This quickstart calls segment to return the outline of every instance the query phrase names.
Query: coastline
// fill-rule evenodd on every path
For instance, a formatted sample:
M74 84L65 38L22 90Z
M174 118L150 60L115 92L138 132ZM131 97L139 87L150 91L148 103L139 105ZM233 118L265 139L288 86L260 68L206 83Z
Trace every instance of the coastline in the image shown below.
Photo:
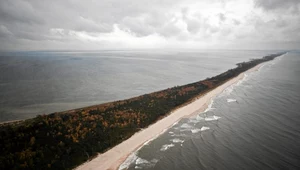
M173 124L185 117L189 117L194 115L200 112L204 112L208 106L211 100L219 94L223 92L226 88L232 85L237 83L239 80L243 79L246 73L250 73L259 70L259 68L266 63L260 63L252 68L241 73L237 76L230 79L224 83L211 90L204 94L198 97L191 102L173 111L165 117L152 124L146 128L137 132L132 136L128 139L119 144L102 154L97 155L95 158L90 161L84 163L75 168L77 170L81 170L90 169L88 170L96 169L100 169L107 170L105 169L113 170L118 169L121 164L126 160L129 155L137 150L146 142L150 140L154 139L161 134L167 129L173 126Z

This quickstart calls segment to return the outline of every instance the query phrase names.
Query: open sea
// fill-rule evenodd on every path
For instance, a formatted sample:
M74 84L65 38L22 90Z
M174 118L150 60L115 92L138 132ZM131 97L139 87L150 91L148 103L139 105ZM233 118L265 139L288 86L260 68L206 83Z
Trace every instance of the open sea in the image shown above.
M167 88L197 81L216 75L234 67L236 63L245 61L254 58L259 58L274 51L231 51L227 50L205 51L176 51L148 50L134 51L128 50L126 51L86 51L80 52L72 51L58 52L60 51L44 52L0 52L0 122L21 119L31 118L41 114L45 114L93 105L116 100L124 99Z
M224 92L213 99L210 106L204 113L200 113L194 117L183 119L155 139L146 143L123 163L122 167L132 170L137 169L169 170L222 169L250 169L300 169L300 52L294 51L264 64L257 72L249 73L244 79L228 88ZM0 52L0 122L34 117L39 114L45 114L77 108L132 97L178 85L181 85L201 80L221 73L229 69L234 68L236 63L278 52L274 51L217 50L203 51L150 50L132 51L125 51L43 52Z

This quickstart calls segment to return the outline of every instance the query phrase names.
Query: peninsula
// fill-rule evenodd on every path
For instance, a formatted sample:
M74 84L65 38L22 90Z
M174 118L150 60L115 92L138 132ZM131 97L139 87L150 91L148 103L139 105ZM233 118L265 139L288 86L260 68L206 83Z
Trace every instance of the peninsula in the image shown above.
M240 78L245 71L257 68L261 63L272 60L277 57L285 53L278 53L266 56L260 59L254 59L248 62L238 63L236 68L231 69L219 75L186 85L178 86L128 99L77 109L45 115L39 115L35 118L7 123L0 124L0 169L72 169L76 167L79 169L116 169L126 158L131 153L146 141L154 137L164 129L169 127L175 122L184 116L192 114L197 111L203 110L213 96ZM89 160L92 160L84 164L83 163Z

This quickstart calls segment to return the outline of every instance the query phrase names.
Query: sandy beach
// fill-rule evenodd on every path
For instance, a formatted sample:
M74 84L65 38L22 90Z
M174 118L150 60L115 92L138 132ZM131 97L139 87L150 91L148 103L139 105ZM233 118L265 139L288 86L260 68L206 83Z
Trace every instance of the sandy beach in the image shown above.
M226 88L236 83L244 77L245 73L249 73L257 70L265 63L262 63L242 73L223 84L196 99L192 102L182 107L177 109L162 119L151 125L147 128L140 131L136 133L128 139L126 140L102 154L100 154L92 160L81 165L74 169L79 170L114 170L118 168L130 154L134 152L146 142L154 138L155 138L165 130L171 127L174 123L178 121L184 117L188 117L202 112L207 108L212 98L223 92Z

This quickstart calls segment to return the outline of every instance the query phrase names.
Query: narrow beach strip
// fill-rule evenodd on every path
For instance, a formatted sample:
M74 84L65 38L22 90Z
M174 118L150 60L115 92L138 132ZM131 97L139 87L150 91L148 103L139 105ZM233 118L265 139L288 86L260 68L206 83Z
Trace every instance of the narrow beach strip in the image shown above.
M167 116L146 128L136 133L128 139L117 145L104 153L100 154L90 161L83 164L77 167L76 170L94 170L98 169L105 170L114 170L118 169L120 165L124 162L129 155L134 152L139 148L146 142L156 137L168 128L172 127L175 122L177 122L184 117L187 117L203 111L207 108L212 98L223 92L226 88L236 83L240 80L243 79L246 73L250 73L259 69L265 63L261 63L250 69L229 80L223 84L217 87L203 95L198 98L192 102L172 112Z

